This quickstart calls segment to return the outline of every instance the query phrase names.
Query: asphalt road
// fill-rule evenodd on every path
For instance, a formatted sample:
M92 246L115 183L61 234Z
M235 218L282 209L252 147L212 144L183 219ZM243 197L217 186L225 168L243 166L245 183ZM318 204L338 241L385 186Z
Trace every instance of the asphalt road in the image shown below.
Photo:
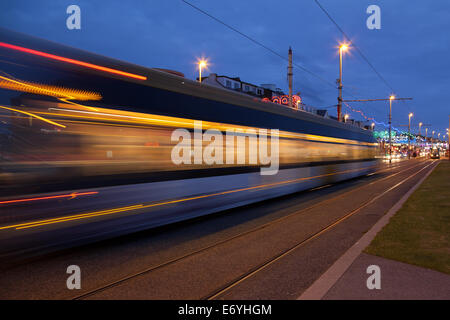
M60 252L14 266L2 271L0 278L0 299L209 299L295 299L338 259L349 248L404 194L433 166L433 160L412 160L398 163L380 173L259 203L193 220ZM81 290L69 290L66 286L67 275L66 270L69 265L78 265L81 269Z

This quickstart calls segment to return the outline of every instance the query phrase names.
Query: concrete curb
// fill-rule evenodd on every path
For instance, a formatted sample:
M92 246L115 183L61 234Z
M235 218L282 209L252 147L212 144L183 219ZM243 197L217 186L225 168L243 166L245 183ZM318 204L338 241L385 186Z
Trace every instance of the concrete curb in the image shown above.
M366 233L349 249L320 277L306 290L296 300L321 300L325 295L341 277L351 265L354 261L371 242L379 231L388 223L390 219L402 206L411 195L423 182L432 172L440 161L438 161L426 174L423 178L417 182L388 212Z

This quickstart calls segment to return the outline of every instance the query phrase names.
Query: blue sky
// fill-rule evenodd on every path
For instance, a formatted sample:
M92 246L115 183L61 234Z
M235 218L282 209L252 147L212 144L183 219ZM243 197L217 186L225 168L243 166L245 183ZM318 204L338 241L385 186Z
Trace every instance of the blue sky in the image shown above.
M193 80L197 75L195 60L203 56L210 60L209 72L239 77L245 81L257 84L274 83L287 90L287 62L274 55L195 10L180 0L110 1L93 0L87 1L43 1L5 0L0 2L0 26L148 67L162 67L180 71ZM397 96L415 98L410 102L395 102L393 108L393 125L407 124L409 111L414 113L413 126L421 122L431 125L431 130L444 133L449 124L450 106L450 18L450 2L446 0L423 1L419 0L319 0L322 4L392 87ZM345 38L312 0L293 1L239 0L216 1L210 0L188 0L194 4L287 57L288 46L293 46L294 61L332 83L338 78L337 44ZM388 97L393 91L384 84L354 49L344 57L344 99ZM294 72L294 92L300 91L305 103L319 107L326 107L336 104L337 90L295 67ZM379 121L387 122L388 108L386 102L354 103L350 105ZM66 7L75 3L81 7L81 30L67 30L66 25ZM366 26L366 9L371 3L381 7L381 30L369 30ZM344 107L344 111L358 119L359 115ZM330 113L335 113L334 108L329 108Z

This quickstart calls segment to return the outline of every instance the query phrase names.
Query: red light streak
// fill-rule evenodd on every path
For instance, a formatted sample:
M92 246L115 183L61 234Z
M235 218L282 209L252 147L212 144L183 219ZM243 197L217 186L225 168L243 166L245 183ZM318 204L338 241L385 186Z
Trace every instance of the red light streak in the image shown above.
M89 68L106 72L120 75L146 81L147 77L126 72L114 69L93 64L77 60L55 55L35 50L6 43L0 42L0 47L3 47L31 54L40 56L51 59L73 64Z
M24 202L53 199L62 198L75 198L79 196L89 195L98 194L98 192L87 192L81 193L73 192L75 193L61 195L42 197L30 198L22 199L8 200L4 201L0 201L0 204L6 204Z

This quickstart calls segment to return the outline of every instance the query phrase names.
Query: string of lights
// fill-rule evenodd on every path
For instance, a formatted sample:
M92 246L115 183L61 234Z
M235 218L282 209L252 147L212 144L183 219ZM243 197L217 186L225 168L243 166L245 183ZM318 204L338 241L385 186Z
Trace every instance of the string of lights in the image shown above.
M349 105L347 104L349 103L343 102L351 111L358 113L360 113L362 117L369 121L375 119L372 117L367 117L363 112L363 111L355 109Z
M369 117L365 115L363 111L357 109L349 105L348 103L344 102L343 102L345 106L351 110L353 112L361 114L361 116L365 119L369 121L373 121L376 125L380 125L385 127L388 128L389 126L389 125L383 122L381 122L377 121L374 117ZM400 133L405 133L399 129L395 127L392 127L393 130Z

